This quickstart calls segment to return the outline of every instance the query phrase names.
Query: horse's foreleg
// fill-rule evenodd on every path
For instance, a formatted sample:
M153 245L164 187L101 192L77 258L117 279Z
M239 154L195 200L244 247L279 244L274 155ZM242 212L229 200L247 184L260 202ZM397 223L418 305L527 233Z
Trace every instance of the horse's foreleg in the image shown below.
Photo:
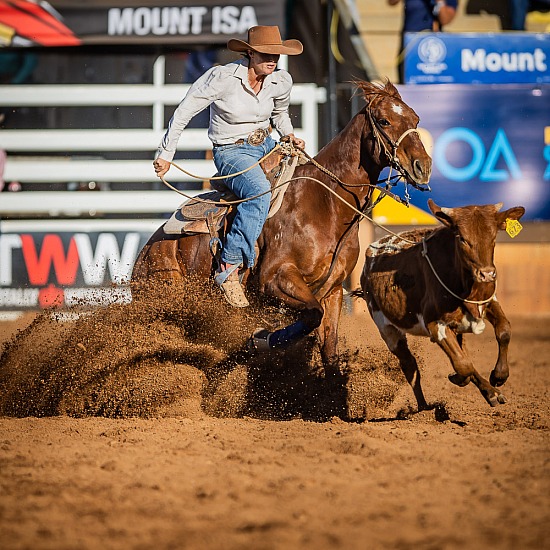
M265 329L260 329L255 332L250 341L251 349L259 351L265 351L289 346L312 332L320 326L323 315L323 309L307 285L298 269L294 265L280 266L277 272L273 277L268 278L269 283L266 287L265 292L282 300L289 306L300 311L299 319L290 325L272 332Z
M317 330L323 364L327 375L335 375L339 374L338 335L339 320L343 297L343 291L342 286L337 286L321 301L324 309L324 315Z
M493 325L496 339L498 343L498 356L496 364L490 375L490 381L493 386L497 387L503 385L509 377L508 354L508 349L511 336L511 325L505 315L498 301L491 301L486 310L486 315L489 322Z

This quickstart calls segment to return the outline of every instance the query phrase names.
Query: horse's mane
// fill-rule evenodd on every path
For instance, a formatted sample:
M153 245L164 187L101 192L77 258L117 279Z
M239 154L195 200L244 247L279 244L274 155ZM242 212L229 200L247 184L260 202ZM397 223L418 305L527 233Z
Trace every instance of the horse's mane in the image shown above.
M373 95L384 95L401 100L402 99L396 87L391 83L389 79L385 79L379 83L378 81L370 82L358 80L353 82L357 89L361 91L366 102L368 103Z

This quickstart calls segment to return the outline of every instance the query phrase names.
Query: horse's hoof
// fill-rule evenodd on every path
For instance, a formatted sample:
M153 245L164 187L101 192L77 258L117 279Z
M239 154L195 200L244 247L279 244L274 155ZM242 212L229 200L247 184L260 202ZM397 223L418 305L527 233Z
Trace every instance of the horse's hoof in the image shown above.
M456 374L450 374L448 377L449 381L454 384L460 387L464 387L468 385L471 381L471 377L469 376L465 377L459 374L455 373Z
M270 332L264 328L260 328L255 331L250 338L248 342L248 351L253 355L266 352L271 351L269 344L269 340Z

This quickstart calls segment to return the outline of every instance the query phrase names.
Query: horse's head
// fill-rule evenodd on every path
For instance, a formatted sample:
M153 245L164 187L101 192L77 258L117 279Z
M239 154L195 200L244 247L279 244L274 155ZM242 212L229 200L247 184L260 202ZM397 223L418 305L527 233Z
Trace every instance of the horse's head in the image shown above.
M374 153L380 166L391 166L396 170L414 187L425 190L429 189L428 184L431 175L432 161L420 139L417 129L419 118L413 109L403 101L398 91L392 83L387 81L383 84L378 84L360 81L355 84L362 90L367 106L363 109L366 118L369 138L374 139Z

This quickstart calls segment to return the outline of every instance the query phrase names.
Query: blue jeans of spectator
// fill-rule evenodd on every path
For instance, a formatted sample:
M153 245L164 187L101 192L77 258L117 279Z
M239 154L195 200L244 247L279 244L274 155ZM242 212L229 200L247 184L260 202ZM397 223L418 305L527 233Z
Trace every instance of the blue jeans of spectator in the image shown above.
M529 0L509 0L509 4L511 15L511 30L525 31L525 22L530 2Z
M221 259L224 263L235 265L241 263L244 267L253 268L255 260L255 243L260 234L268 214L271 196L269 183L261 167L258 165L243 174L224 180L224 184L240 199L246 199L264 193L262 196L240 203L237 207L237 212L230 229L226 236L225 243L222 250ZM213 152L213 159L219 175L228 175L249 168L275 147L276 143L269 135L262 144L255 146L246 143L241 145L233 144L214 147Z

